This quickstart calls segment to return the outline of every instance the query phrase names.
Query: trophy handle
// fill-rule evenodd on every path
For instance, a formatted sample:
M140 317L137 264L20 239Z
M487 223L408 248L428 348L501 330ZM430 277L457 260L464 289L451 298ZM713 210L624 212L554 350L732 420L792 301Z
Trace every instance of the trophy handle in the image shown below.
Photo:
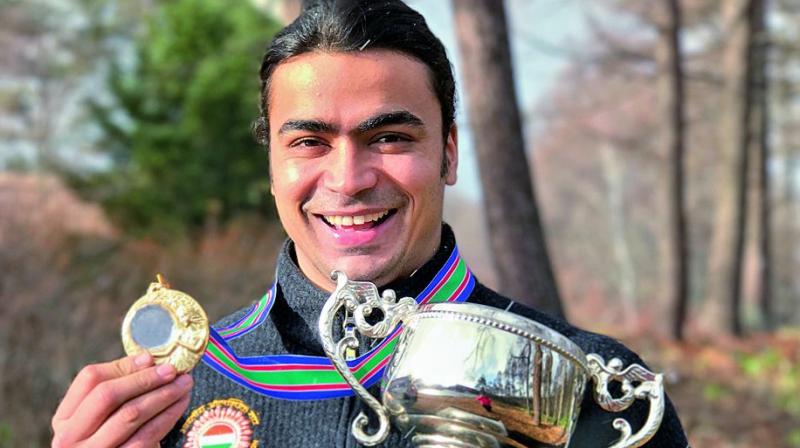
M385 337L403 320L416 312L417 302L412 298L406 297L397 302L393 289L384 291L383 297L379 297L377 288L373 283L349 281L346 275L339 271L333 271L330 276L338 285L324 305L318 324L319 331L324 351L336 369L354 391L378 416L379 423L377 431L371 435L365 431L370 419L364 412L360 412L353 421L351 431L358 442L366 446L373 446L385 440L389 433L389 425L388 410L374 397L366 389L352 373L346 362L346 351L356 349L359 345L358 340L352 332L345 332L345 337L334 343L333 330L335 318L341 307L353 313L355 327L365 336L376 339ZM366 317L370 315L375 308L380 309L384 316L382 320L372 325L367 322Z
M613 421L613 427L621 433L621 438L608 448L637 448L646 443L658 431L664 412L664 399L663 374L655 374L638 364L633 364L622 370L622 360L613 357L607 364L599 354L588 354L587 363L591 376L595 383L594 394L595 401L604 409L610 412L619 412L625 410L637 399L648 399L650 403L648 416L643 426L637 433L633 434L630 424L622 418L618 418ZM618 381L622 383L622 397L614 398L608 390L609 381ZM634 387L634 382L639 384Z

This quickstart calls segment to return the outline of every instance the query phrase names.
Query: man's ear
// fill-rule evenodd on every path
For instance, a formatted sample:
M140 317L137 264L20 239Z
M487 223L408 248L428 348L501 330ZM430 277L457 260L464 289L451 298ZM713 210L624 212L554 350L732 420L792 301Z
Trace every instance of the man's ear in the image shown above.
M456 123L453 123L450 128L445 144L444 155L446 162L444 177L446 185L454 185L457 180L458 154L458 135Z

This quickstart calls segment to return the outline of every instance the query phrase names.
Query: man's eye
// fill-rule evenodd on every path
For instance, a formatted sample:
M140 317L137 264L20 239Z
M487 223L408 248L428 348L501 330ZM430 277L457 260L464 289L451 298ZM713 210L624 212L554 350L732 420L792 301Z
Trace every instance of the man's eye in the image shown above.
M295 148L310 148L317 147L323 145L323 144L320 140L312 138L304 138L296 141L291 144L290 147Z
M406 142L410 140L408 138L401 135L393 134L387 134L380 136L373 141L376 143L391 143Z

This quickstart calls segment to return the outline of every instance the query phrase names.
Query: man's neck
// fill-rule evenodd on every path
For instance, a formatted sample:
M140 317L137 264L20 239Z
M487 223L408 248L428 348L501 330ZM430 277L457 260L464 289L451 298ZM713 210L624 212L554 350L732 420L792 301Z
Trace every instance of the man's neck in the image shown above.
M434 274L446 260L455 245L455 239L452 231L448 225L443 223L437 243L433 248L426 251L429 255L422 261L415 264L412 268L404 270L394 276L378 275L371 279L352 279L363 281L370 281L376 284L381 289L388 287L394 289L401 287L407 281L420 274L424 277ZM294 243L290 242L288 247L291 260L306 279L317 288L328 293L332 292L335 288L335 282L327 276L331 273L324 274L318 271L313 265L309 266L299 260Z

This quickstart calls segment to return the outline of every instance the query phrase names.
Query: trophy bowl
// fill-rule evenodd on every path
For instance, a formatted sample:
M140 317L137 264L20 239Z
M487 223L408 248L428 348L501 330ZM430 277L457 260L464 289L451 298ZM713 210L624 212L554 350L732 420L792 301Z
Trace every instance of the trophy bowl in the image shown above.
M412 433L412 444L421 447L567 447L576 425L586 386L594 382L594 398L602 408L612 412L623 411L637 399L650 400L650 412L644 425L635 435L628 422L618 418L612 424L621 433L613 448L640 447L656 433L662 417L664 405L662 376L635 364L623 369L621 361L613 358L607 365L600 355L585 353L568 338L540 323L503 310L476 304L437 303L418 306L412 298L396 299L393 291L387 290L378 298L377 288L371 283L349 281L343 273L334 272L338 286L327 302L318 324L326 354L351 387L375 412L378 418L378 431L367 435L368 417L362 413L354 421L351 430L357 441L368 446L378 444L388 435L390 421L403 433ZM402 331L382 380L380 401L370 395L347 367L344 354L358 346L358 340L352 332L337 342L333 342L333 322L343 306L352 317L353 327L365 337L384 338L402 321ZM611 381L621 382L621 396L613 398L608 389ZM379 322L371 323L368 319L375 309L384 314Z

